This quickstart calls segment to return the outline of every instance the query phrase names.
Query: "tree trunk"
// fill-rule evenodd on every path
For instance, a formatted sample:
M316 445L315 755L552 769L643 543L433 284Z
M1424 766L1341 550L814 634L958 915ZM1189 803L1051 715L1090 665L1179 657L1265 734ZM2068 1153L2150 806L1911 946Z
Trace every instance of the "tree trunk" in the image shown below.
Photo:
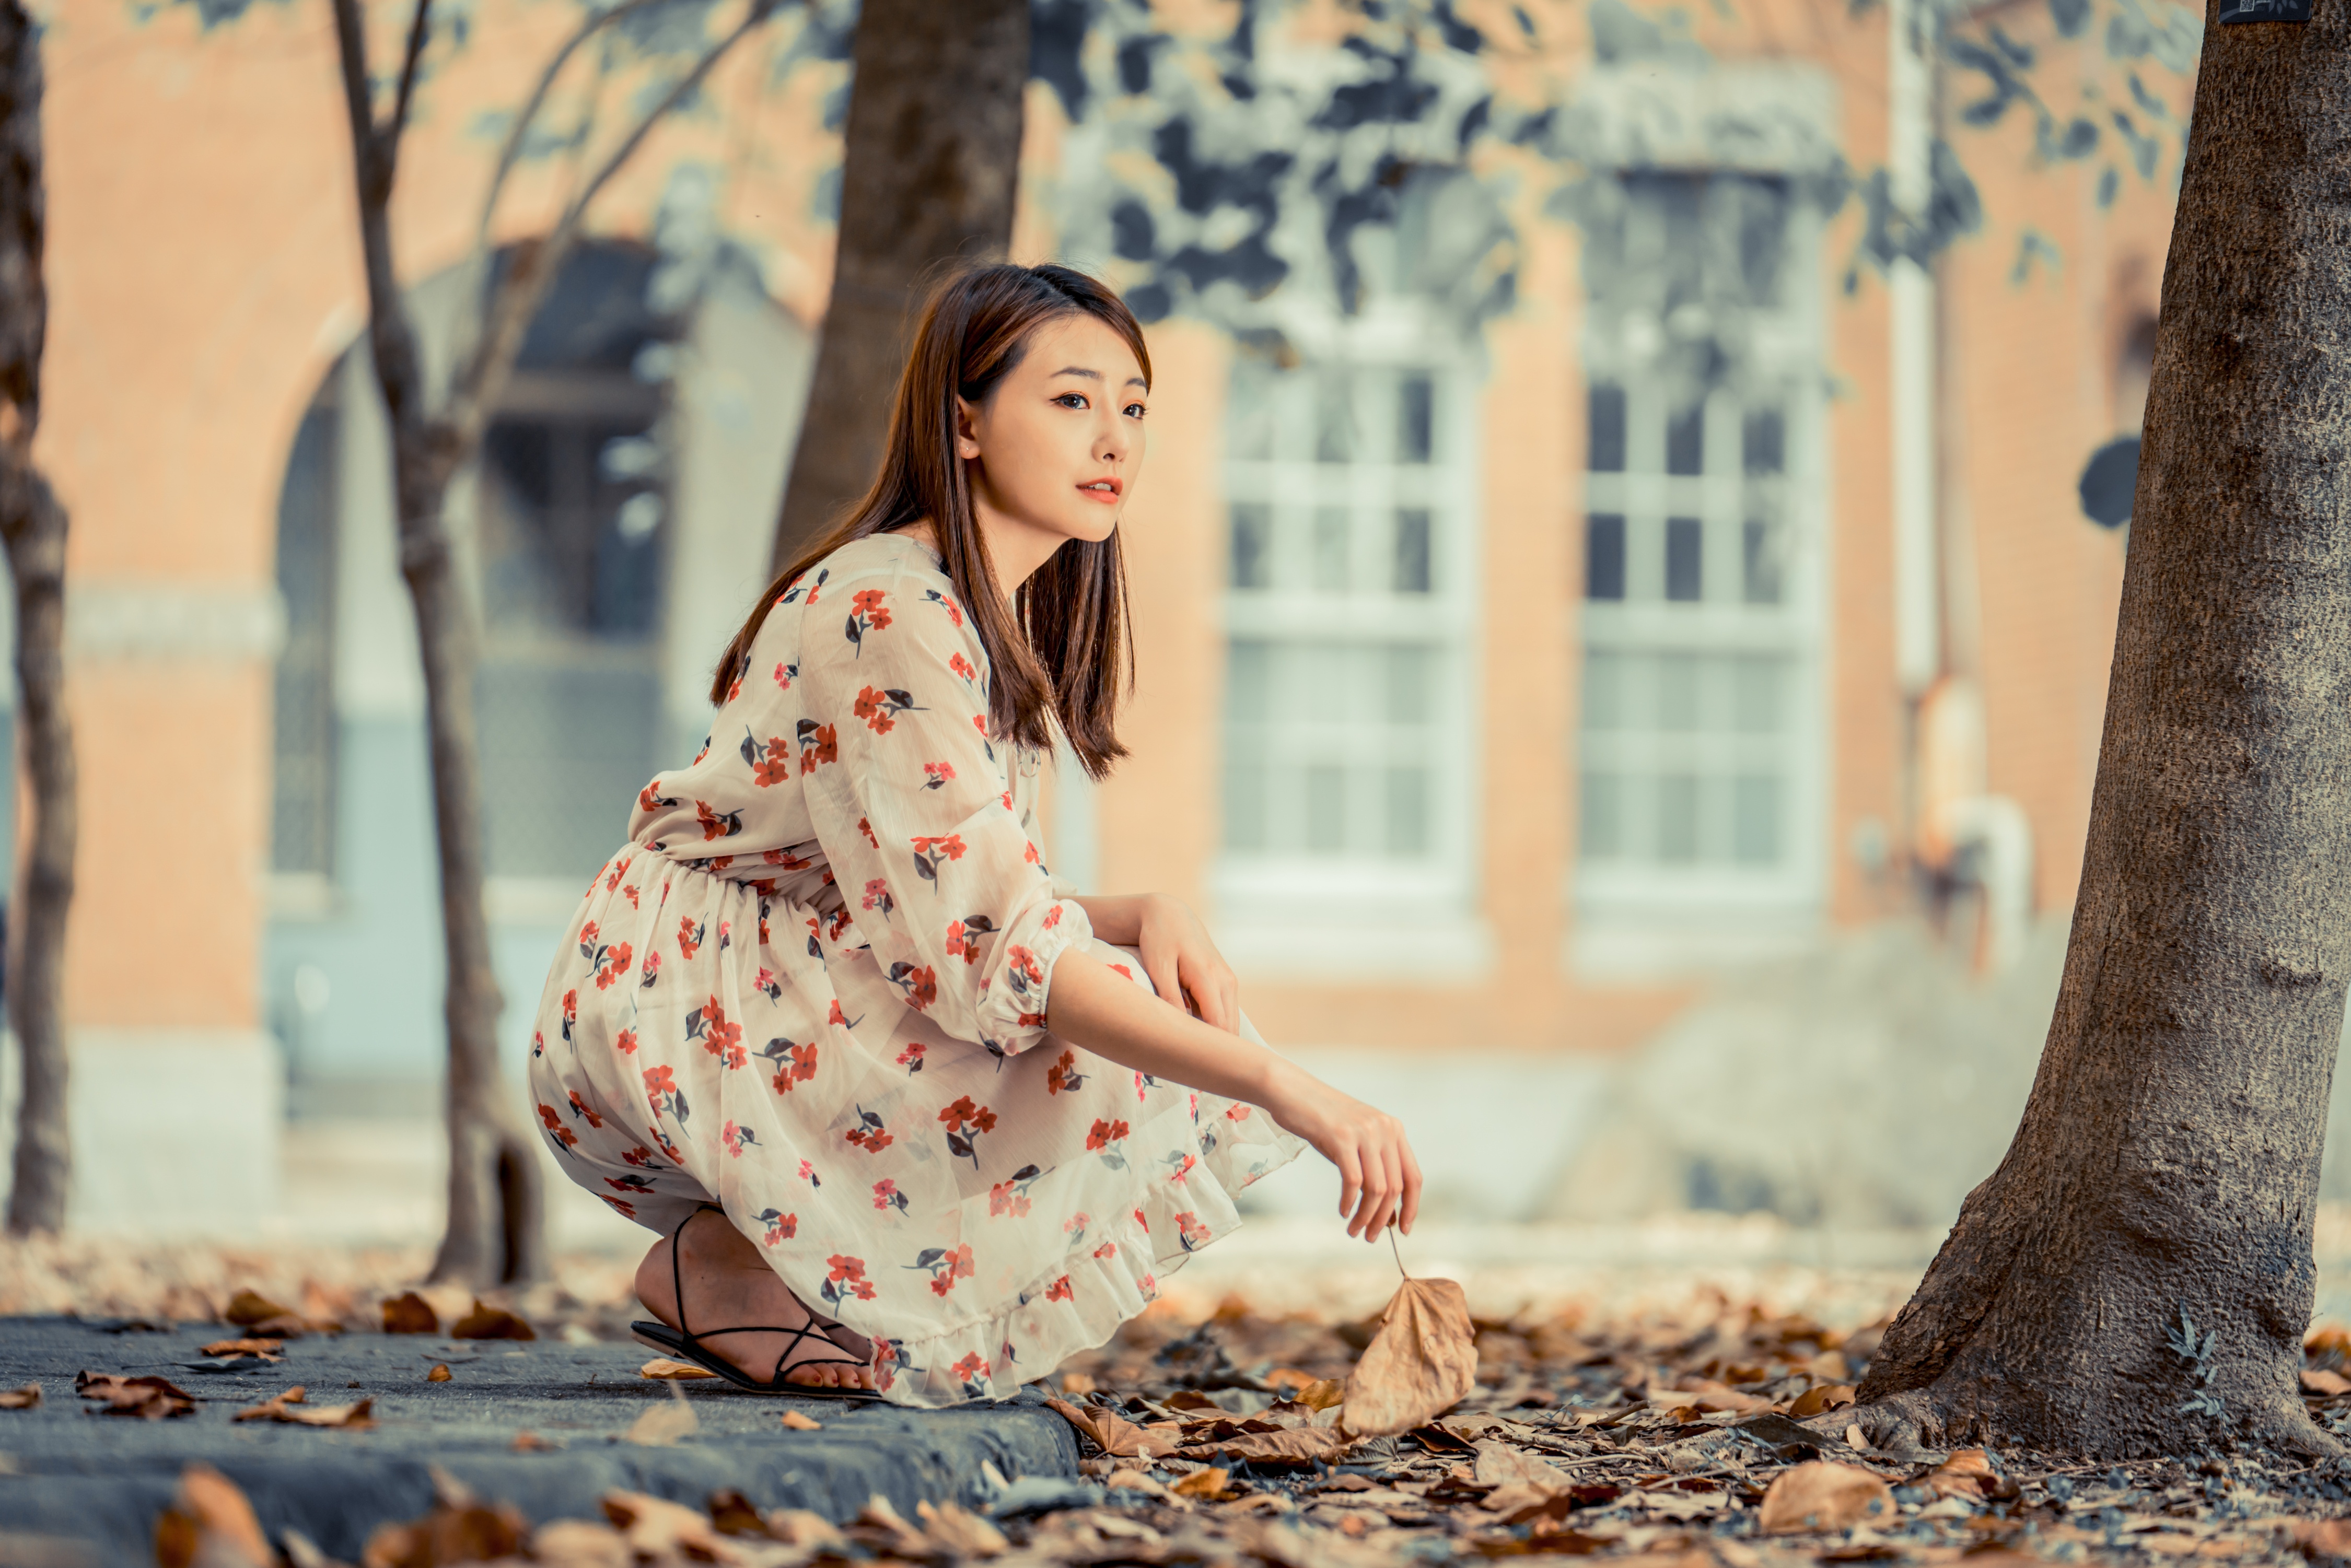
M77 823L74 752L63 692L64 574L68 516L30 457L39 411L39 371L46 333L45 206L40 115L44 87L37 26L16 0L0 0L0 529L15 585L20 747L31 789L31 833L22 853L23 892L16 914L19 950L6 986L7 1009L22 1053L22 1095L6 1226L13 1234L59 1230L65 1223L70 1169L68 1120L68 1063L60 1001L66 924L73 890Z
M880 465L894 387L904 361L910 314L922 288L944 262L1002 260L1010 246L1029 53L1029 0L864 0L856 31L834 279L775 545L777 570L866 491Z
M2208 26L2171 246L2091 824L2064 979L2036 1082L2010 1152L1973 1194L1917 1292L1887 1332L1853 1415L1874 1437L2012 1444L2106 1458L2245 1444L2314 1455L2341 1451L2305 1415L2296 1379L2314 1291L2312 1228L2328 1100L2351 974L2351 473L2342 460L2351 395L2339 345L2351 322L2351 239L2337 189L2351 161L2351 10L2320 5L2312 23Z

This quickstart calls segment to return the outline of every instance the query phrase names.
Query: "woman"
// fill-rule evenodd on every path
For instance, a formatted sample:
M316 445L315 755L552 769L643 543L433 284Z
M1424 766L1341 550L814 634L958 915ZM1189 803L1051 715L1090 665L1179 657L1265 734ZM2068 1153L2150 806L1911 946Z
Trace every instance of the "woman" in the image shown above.
M1351 1235L1412 1226L1421 1177L1399 1125L1269 1051L1238 1011L1233 976L1192 913L1165 897L1081 894L1048 872L1030 814L1035 777L1058 731L1095 778L1123 754L1112 727L1127 649L1118 523L1141 468L1151 371L1140 327L1114 294L1068 268L995 266L948 281L928 305L900 384L881 476L846 521L767 590L717 669L713 736L692 765L657 776L639 795L627 843L593 882L541 999L530 1074L539 1117L573 1179L664 1237L637 1271L646 1340L748 1387L933 1405L1008 1395L1144 1310L1162 1269L1238 1223L1229 1194L1312 1145L1339 1166Z

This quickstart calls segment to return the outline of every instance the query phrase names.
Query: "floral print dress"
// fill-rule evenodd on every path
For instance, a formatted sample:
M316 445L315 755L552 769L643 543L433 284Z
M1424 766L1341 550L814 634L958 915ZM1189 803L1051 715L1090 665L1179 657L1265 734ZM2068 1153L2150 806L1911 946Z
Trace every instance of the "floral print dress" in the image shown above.
M885 533L841 547L778 597L695 762L657 777L640 793L625 844L591 883L550 975L537 1016L529 1078L538 1118L567 1172L623 1215L664 1234L702 1203L716 1202L802 1301L872 1339L877 1386L888 1400L916 1406L1007 1395L1098 1343L1155 1297L1155 1274L1238 1224L1230 1194L1294 1156L1303 1145L1251 1106L1157 1081L1065 1044L1044 1029L1055 959L1079 943L1149 988L1133 955L1095 940L1072 887L1050 875L1031 826L1038 756L989 736L987 658L935 555L916 538Z

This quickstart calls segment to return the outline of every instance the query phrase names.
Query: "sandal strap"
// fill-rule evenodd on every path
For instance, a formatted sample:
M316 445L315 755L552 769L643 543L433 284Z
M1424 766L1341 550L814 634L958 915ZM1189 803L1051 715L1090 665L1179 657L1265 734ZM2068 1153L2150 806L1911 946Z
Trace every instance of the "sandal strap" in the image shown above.
M671 1235L674 1297L679 1320L676 1331L685 1347L697 1347L707 1339L736 1333L769 1333L790 1336L788 1343L776 1362L768 1380L770 1387L782 1387L787 1361L793 1366L836 1365L864 1367L868 1363L846 1353L846 1349L830 1337L826 1331L840 1324L821 1320L803 1305L809 1320L795 1329L776 1325L740 1325L700 1333L688 1328L684 1309L681 1259L683 1229L703 1212L726 1213L720 1206L705 1203L689 1212L676 1226ZM831 1357L793 1359L794 1354L808 1338L817 1338L828 1347L845 1354Z

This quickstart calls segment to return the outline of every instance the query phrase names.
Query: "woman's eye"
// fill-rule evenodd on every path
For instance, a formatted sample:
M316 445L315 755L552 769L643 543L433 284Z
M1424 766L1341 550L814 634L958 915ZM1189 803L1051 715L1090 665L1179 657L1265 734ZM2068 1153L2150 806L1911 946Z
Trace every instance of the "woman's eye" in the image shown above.
M1139 420L1144 417L1146 412L1144 406L1139 402L1128 404L1123 412L1130 417Z
M1089 406L1084 394L1072 392L1061 394L1055 401L1064 406L1075 409L1081 409Z

